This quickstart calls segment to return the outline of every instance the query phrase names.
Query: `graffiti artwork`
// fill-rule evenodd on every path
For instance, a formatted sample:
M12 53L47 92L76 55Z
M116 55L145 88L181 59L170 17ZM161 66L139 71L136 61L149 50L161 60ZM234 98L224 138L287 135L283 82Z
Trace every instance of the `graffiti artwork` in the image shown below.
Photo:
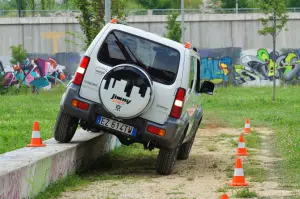
M199 54L201 58L201 77L202 81L209 80L217 84L231 83L235 85L251 86L258 85L272 85L274 76L275 76L277 85L281 82L288 84L298 82L300 82L300 49L288 49L274 52L265 48L263 48L256 50L243 50L240 48L221 48L219 49L199 49ZM274 55L276 59L272 59Z
M289 83L293 80L300 80L300 76L299 74L300 68L300 64L299 55L293 52L285 52L281 53L277 52L268 52L268 49L258 49L256 55L245 55L241 57L239 63L234 65L234 78L237 84L242 84L246 83L253 82L257 84L266 85L271 84L274 77L279 80L286 82L284 83ZM275 56L275 60L274 62L273 56Z
M206 58L201 58L201 77L203 81L207 80L211 80L211 81L216 84L224 82L222 81L228 82L228 75L229 71L228 66L231 65L232 65L232 61L230 57L223 57L219 59L216 59L208 57Z
M65 76L63 72L64 66L59 65L54 59L50 58L46 60L40 58L36 58L32 60L26 59L22 63L12 66L13 70L9 72L5 72L2 66L2 72L1 70L2 78L1 85L5 87L14 86L19 87L21 83L26 86L32 87L32 90L34 93L40 89L48 86L50 89L54 86L58 84L64 85Z

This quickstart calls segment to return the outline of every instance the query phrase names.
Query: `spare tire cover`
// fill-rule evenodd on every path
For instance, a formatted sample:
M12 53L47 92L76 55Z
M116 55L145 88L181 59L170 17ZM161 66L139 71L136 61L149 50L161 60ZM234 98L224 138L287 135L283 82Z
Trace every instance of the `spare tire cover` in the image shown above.
M135 117L143 113L150 106L153 99L153 87L152 82L149 76L143 70L136 66L127 64L123 64L114 67L109 71L105 74L101 82L99 90L100 100L104 108L115 117L127 119Z

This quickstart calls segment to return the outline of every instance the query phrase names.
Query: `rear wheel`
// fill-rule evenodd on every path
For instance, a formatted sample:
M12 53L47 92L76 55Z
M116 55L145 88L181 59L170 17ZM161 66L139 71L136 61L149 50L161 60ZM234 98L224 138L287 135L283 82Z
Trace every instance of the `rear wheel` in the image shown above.
M198 129L201 122L201 118L200 120L195 127L195 130L194 130L192 138L188 141L181 145L181 147L180 147L177 159L181 160L185 160L188 159L192 146L194 142L195 137Z
M170 175L173 171L176 159L178 155L179 149L182 143L186 133L187 127L186 129L182 135L182 136L177 145L177 147L172 149L168 148L164 148L160 149L157 159L156 164L156 170L158 174L165 175Z
M57 118L55 127L54 132L54 139L62 143L66 143L70 142L74 135L76 131L78 124L78 119L74 117L72 117L60 111Z

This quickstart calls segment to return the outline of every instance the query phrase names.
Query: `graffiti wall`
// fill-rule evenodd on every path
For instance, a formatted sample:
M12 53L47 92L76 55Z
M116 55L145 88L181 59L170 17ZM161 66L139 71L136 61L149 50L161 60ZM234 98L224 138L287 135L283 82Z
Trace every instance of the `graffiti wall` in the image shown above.
M219 85L226 85L230 84L242 86L269 86L273 85L273 78L275 77L277 85L284 84L293 84L300 83L300 49L282 49L274 52L270 49L266 48L262 48L253 50L244 50L241 48L229 47L231 48L209 49L199 49L199 54L201 58L201 75L202 81L209 80Z

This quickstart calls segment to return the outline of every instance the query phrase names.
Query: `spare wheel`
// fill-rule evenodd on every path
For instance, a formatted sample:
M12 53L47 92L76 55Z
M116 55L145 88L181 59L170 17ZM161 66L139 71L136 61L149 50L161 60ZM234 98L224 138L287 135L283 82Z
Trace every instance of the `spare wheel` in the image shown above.
M137 66L132 65L128 64L122 64L116 66L107 72L104 76L100 84L99 93L100 101L105 109L111 114L116 117L124 119L129 119L137 116L145 112L150 106L153 101L154 95L153 88L153 84L148 74Z

